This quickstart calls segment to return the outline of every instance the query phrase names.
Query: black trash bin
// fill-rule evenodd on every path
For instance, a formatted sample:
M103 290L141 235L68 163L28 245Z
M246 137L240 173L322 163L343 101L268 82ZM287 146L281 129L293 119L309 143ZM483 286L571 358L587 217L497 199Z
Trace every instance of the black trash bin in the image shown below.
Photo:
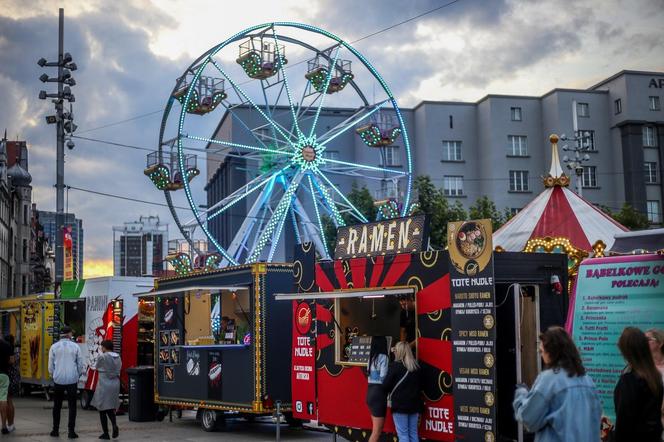
M156 419L158 408L154 401L154 368L151 366L140 366L126 369L129 379L129 420L138 422L153 421Z

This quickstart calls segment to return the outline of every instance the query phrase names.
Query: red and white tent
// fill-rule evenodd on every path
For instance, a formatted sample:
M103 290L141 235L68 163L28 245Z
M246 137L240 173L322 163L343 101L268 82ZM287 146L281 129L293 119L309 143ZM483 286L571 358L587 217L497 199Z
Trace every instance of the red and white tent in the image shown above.
M544 180L545 190L509 221L493 234L493 246L501 247L506 251L523 251L529 239L550 237L568 239L575 248L591 252L593 246L598 240L602 240L609 250L614 243L614 234L629 231L592 204L567 188L570 180L563 172L559 162L557 150L557 137L552 136L552 163L550 173Z

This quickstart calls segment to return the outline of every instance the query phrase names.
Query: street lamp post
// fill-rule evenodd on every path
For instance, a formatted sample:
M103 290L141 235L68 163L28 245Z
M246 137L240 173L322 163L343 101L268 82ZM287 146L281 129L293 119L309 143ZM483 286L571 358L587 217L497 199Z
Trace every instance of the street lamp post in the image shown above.
M587 152L591 149L593 141L591 132L587 131L579 131L577 119L577 104L575 100L572 102L573 112L573 126L574 134L572 137L568 137L564 134L559 138L563 141L572 141L572 148L566 144L562 146L562 150L573 154L570 156L564 155L562 159L568 169L574 172L575 176L575 185L578 196L582 196L582 192L583 184L582 179L584 171L583 163L588 162L590 158Z
M57 84L57 93L53 94L42 90L38 93L40 99L51 98L55 108L55 115L46 116L46 124L56 124L56 226L55 275L54 281L56 296L64 277L64 263L63 230L65 222L64 215L64 148L66 139L68 149L74 149L74 144L70 137L77 127L73 122L73 115L71 103L75 101L75 97L71 92L71 87L77 84L70 73L78 68L69 53L64 51L64 8L59 8L59 17L58 58L56 62L49 62L44 58L40 58L37 63L41 67L58 67L58 76L53 78L44 73L38 78L45 83L53 82ZM70 103L68 113L64 109L64 100Z

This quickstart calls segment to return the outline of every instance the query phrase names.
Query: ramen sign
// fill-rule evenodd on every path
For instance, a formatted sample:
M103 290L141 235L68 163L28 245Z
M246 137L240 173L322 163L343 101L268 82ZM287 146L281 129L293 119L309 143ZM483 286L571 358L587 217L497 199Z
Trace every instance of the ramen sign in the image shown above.
M393 219L379 222L340 227L337 231L337 238L334 259L342 259L404 253L418 252L428 245L428 232L426 226L426 217L422 215Z

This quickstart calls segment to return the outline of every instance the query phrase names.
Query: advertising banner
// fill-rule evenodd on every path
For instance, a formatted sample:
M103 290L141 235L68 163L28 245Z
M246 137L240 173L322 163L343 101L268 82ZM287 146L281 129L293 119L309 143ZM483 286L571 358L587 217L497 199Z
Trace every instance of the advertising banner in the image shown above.
M63 233L64 269L64 280L73 280L73 249L72 230L72 226L67 226L63 228Z
M583 363L598 389L604 412L615 424L615 412L613 400L613 391L620 375L626 364L617 347L617 342L624 328L630 326L638 327L644 331L650 328L664 328L664 257L655 255L636 256L592 259L584 261L580 267L576 288L576 299L572 331L573 337L580 350Z
M312 328L315 323L313 319L311 304L305 301L303 302L293 301L293 315L294 321L293 328L291 384L293 407L293 417L300 419L317 419L316 400L316 345Z
M53 335L59 333L59 323L55 317L59 306L55 306L53 302L43 301L27 301L22 303L21 310L23 328L21 334L20 367L19 367L21 378L25 381L39 382L50 379L48 372L48 351L54 341Z
M496 438L495 381L495 299L492 236L492 227L491 220L472 221L448 223L448 247L450 260L451 318L453 347L452 352L454 408L454 431L458 440L494 442Z

